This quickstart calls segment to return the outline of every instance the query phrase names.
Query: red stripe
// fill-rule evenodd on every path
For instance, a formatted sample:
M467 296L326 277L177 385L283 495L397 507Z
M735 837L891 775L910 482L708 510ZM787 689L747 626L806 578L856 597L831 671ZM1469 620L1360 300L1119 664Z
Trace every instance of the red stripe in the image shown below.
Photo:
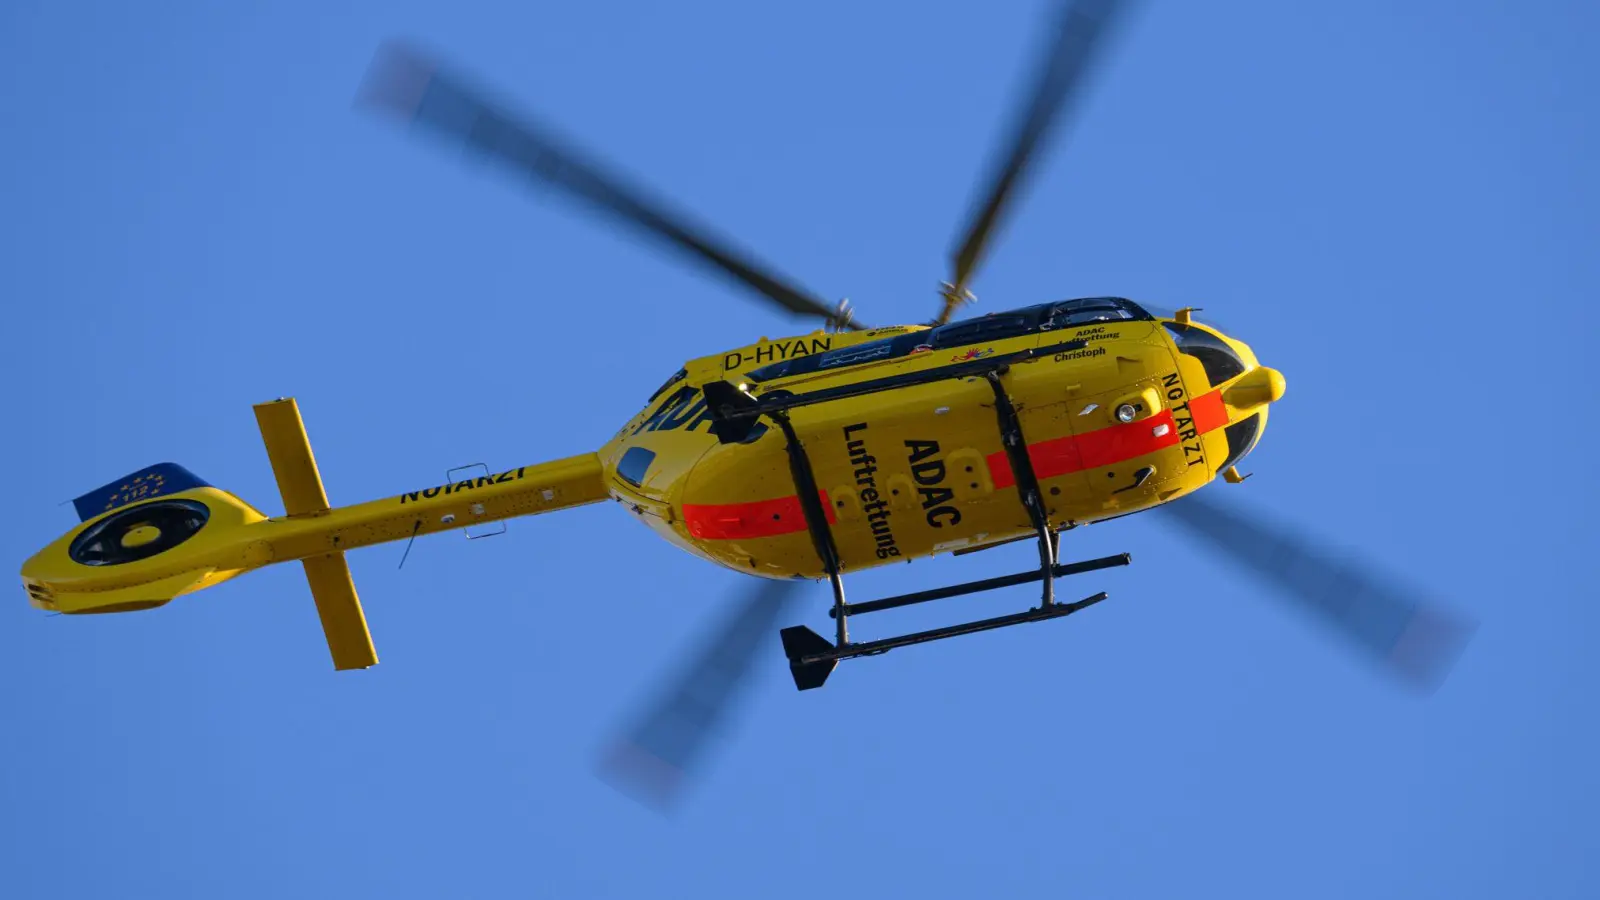
M684 505L683 512L686 527L692 537L699 539L720 540L765 538L805 531L807 527L798 495L772 499L732 504ZM818 491L829 525L836 523L836 514L826 491Z
M1079 435L1071 435L1029 445L1029 455L1037 477L1043 479L1119 463L1176 445L1180 438L1173 411L1165 410L1160 415L1130 423L1121 423ZM1196 430L1203 434L1227 424L1227 414L1219 391L1213 391L1194 400L1188 405ZM988 455L987 460L996 489L1012 487L1016 482L1008 458L1003 451ZM1168 425L1165 434L1157 436L1155 432L1163 424Z
M1029 445L1029 454L1037 477L1043 479L1123 462L1176 445L1181 439L1173 411L1165 409L1161 414L1134 423L1121 423L1079 435L1062 437ZM688 532L697 539L720 540L765 538L806 531L803 513L797 495L773 499L733 504L684 505L683 515ZM1227 425L1227 413L1219 390L1192 399L1187 410L1198 433L1207 433ZM996 489L1012 487L1016 481L1004 451L986 457ZM818 491L829 524L836 524L836 513L826 491ZM1168 426L1166 433L1157 437L1154 433L1162 423Z
M1193 415L1195 428L1202 434L1209 432L1227 425L1227 414L1222 396L1220 391L1212 391L1193 400L1190 404L1190 410Z

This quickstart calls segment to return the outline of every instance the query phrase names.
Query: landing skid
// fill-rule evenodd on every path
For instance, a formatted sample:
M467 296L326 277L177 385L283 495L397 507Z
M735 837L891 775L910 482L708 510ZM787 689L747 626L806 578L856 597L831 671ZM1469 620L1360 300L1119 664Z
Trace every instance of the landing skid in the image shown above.
M1013 363L1077 347L1080 341L933 370L800 394L776 395L757 399L725 382L713 382L704 387L720 441L730 443L740 441L763 415L775 422L785 437L790 469L811 539L827 574L835 601L829 615L836 620L835 639L832 643L804 625L785 628L779 634L798 690L820 688L840 660L881 654L895 648L1016 625L1065 617L1108 598L1104 591L1071 603L1057 603L1054 593L1055 578L1129 564L1132 558L1126 553L1072 564L1058 564L1059 534L1052 529L1016 410L1001 380ZM1023 505L1036 534L1040 563L1038 569L855 604L846 602L837 548L827 519L810 461L787 415L788 409L943 380L982 376L993 390L999 430ZM1040 606L1022 612L862 643L851 643L848 630L848 617L1027 583L1042 582Z
M1109 594L1102 592L1072 603L1048 602L1024 612L958 624L869 642L832 644L806 626L792 626L779 632L798 689L805 690L821 686L840 660L880 654L892 649L1010 626L1064 617L1106 599ZM843 592L835 592L836 604L829 614L842 622L846 615L855 615L1041 580L1045 577L1039 569L858 604L838 603ZM1051 577L1129 564L1131 558L1125 554L1080 563L1052 566Z

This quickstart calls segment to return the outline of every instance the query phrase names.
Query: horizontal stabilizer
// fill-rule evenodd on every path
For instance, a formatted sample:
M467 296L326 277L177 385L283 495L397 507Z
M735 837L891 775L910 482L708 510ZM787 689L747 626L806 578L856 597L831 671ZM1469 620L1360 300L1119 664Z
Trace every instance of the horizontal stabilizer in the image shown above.
M290 518L323 515L331 510L297 403L292 397L255 405L256 417L287 514ZM343 552L309 556L301 559L336 670L363 669L376 665L378 661L370 632Z
M336 670L361 669L376 665L378 660L362 607L355 591L351 574L343 552L321 556L305 558L302 562Z
M263 440L285 507L286 514L292 517L318 514L329 510L329 504L296 401L292 397L257 405L254 408Z
M791 671L798 689L802 691L821 687L837 665L837 660L832 658L804 664L801 659L808 655L828 652L834 649L834 645L806 626L794 626L780 630L785 655L789 658Z

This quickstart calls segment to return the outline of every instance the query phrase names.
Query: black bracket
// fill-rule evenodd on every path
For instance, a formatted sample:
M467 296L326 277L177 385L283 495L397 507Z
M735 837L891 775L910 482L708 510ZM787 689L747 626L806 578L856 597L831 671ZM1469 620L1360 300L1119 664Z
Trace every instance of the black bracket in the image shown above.
M834 597L834 612L837 618L836 637L839 646L848 644L846 615L842 611L846 608L839 555L822 505L821 494L805 450L786 414L780 411L770 414L785 437L792 478L796 487L802 511L815 548L828 576Z
M1050 527L1040 488L1027 449L1027 443L1014 407L1001 381L1004 370L986 372L986 377L995 395L997 417L1004 447L1021 500L1037 535L1040 559L1040 573L1043 584L1042 605L1049 608L1054 602L1052 571L1055 561L1056 545Z

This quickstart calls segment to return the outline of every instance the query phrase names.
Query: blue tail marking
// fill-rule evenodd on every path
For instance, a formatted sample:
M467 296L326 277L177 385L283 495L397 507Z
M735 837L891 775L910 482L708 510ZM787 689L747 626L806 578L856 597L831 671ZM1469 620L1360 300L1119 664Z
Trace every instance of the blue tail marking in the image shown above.
M73 502L81 521L88 521L122 506L199 487L208 487L208 483L176 463L158 463L116 480L76 498Z

